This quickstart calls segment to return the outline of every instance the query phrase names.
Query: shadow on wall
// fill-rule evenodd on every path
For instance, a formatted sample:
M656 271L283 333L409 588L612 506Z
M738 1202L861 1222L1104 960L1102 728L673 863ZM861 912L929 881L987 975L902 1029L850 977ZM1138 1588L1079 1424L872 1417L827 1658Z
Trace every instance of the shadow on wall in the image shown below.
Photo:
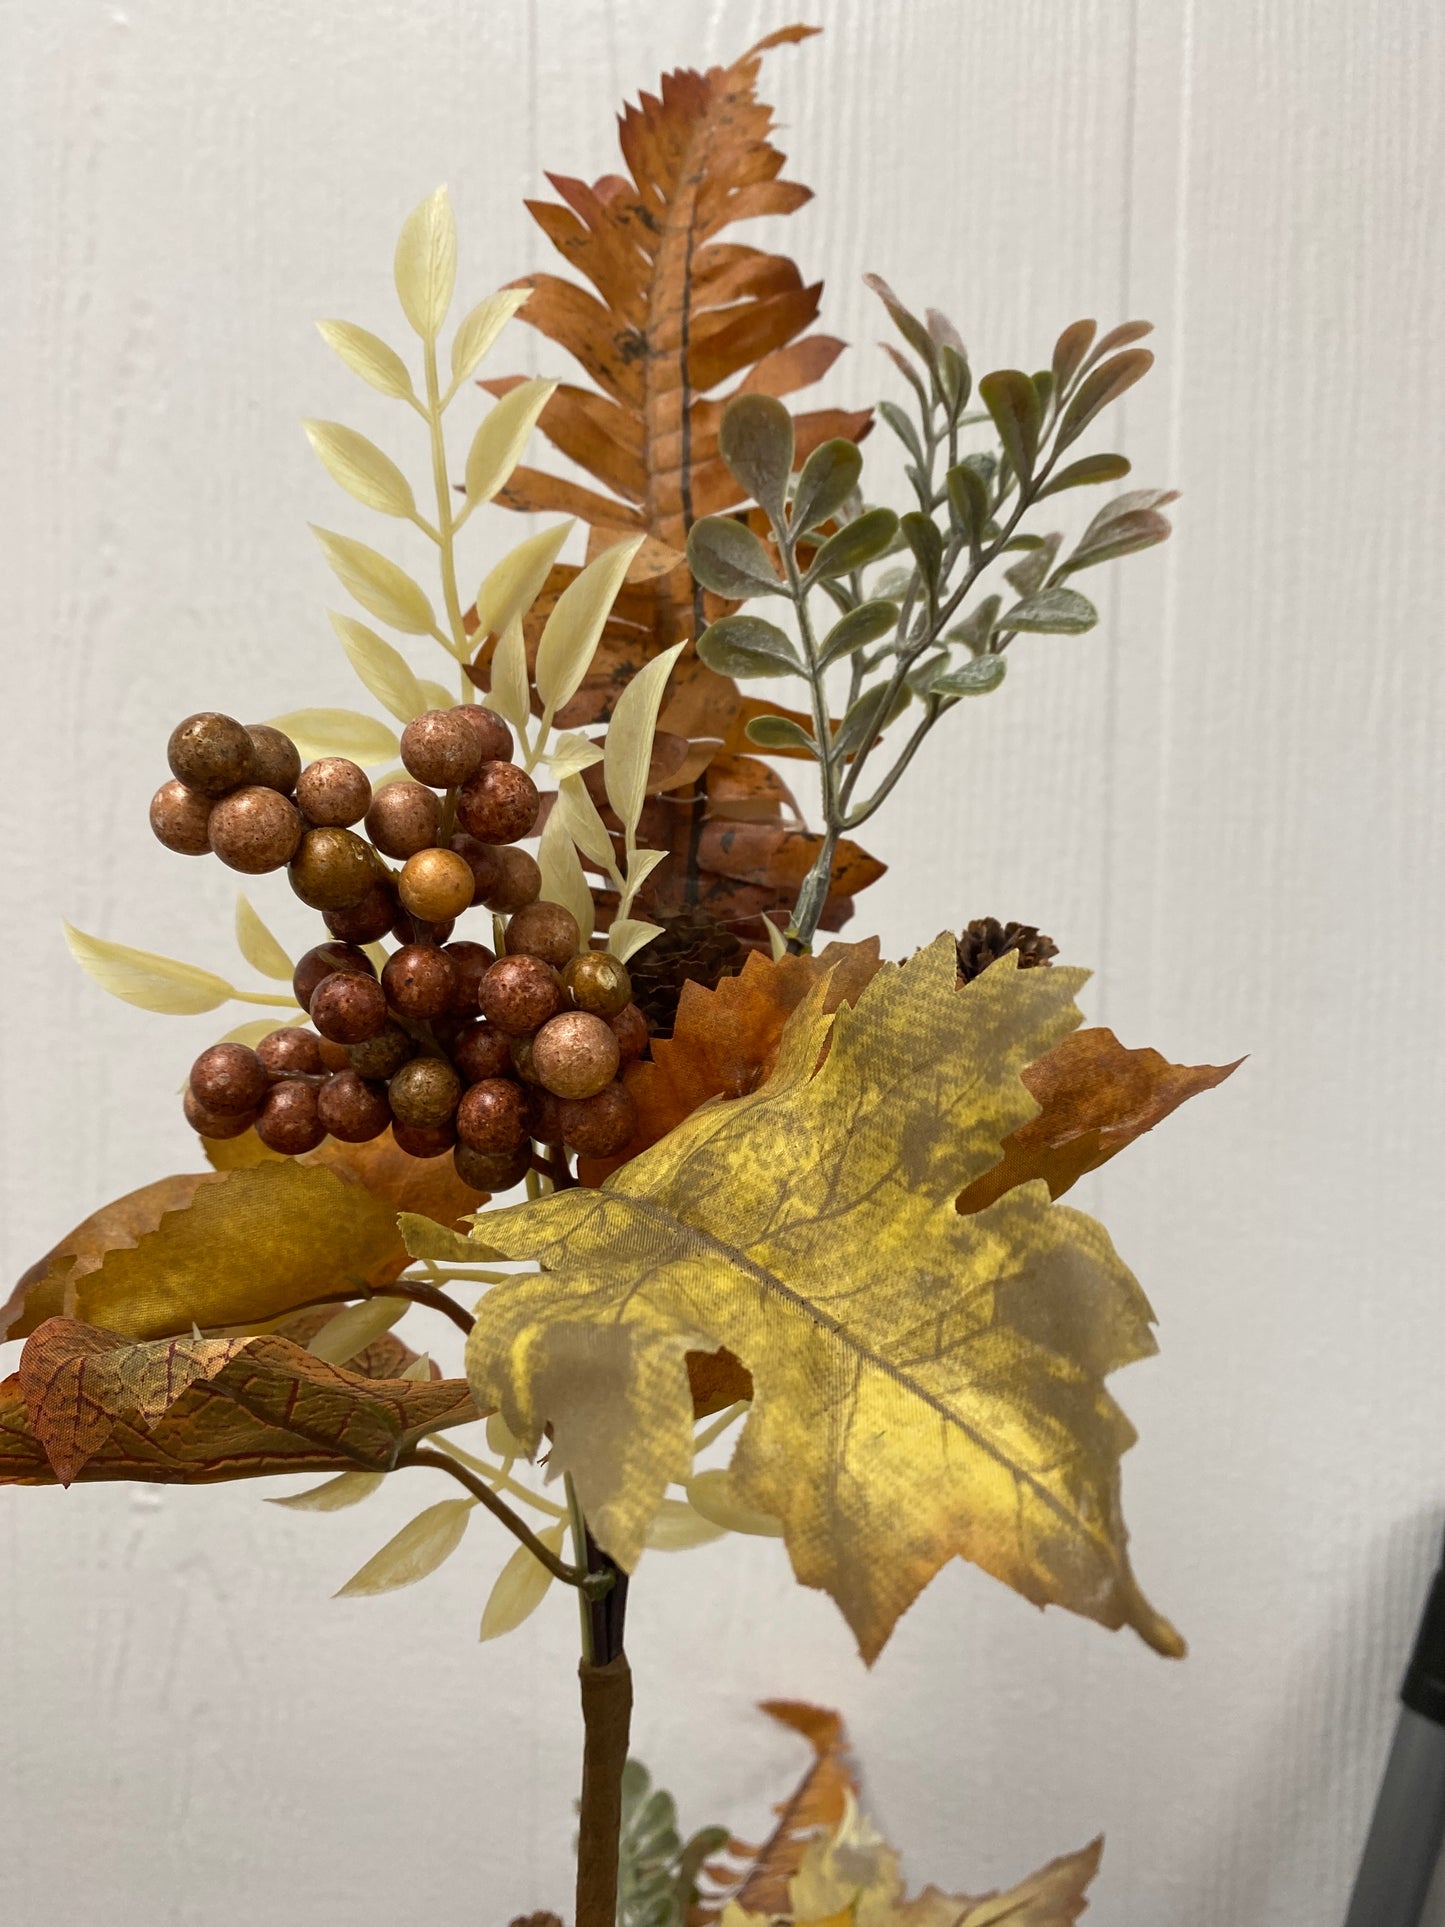
M1320 1902L1319 1927L1343 1920L1398 1711L1398 1692L1427 1593L1440 1557L1442 1517L1433 1511L1395 1522L1352 1568L1360 1581L1347 1589L1337 1571L1319 1573L1319 1595L1329 1601L1327 1617L1282 1677L1272 1719L1260 1727L1231 1787L1222 1790L1213 1819L1201 1813L1196 1848L1198 1894L1249 1896L1252 1922L1289 1917L1289 1896L1314 1893ZM1445 1871L1438 1871L1421 1927L1445 1927ZM1192 1927L1239 1927L1211 1908L1191 1918ZM1340 1735L1368 1736L1350 1752L1341 1751ZM1232 1876L1221 1879L1220 1845L1233 1863ZM1307 1600L1300 1625L1309 1623Z

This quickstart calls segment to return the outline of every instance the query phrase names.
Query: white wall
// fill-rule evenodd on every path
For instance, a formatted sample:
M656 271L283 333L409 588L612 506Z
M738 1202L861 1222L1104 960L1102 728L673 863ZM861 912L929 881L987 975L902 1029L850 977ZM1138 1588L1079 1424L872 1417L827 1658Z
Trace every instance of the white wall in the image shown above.
M1114 1927L1314 1927L1341 1914L1445 1500L1439 1265L1440 946L1445 281L1441 273L1445 21L1432 1L1276 0L822 0L823 39L768 64L795 173L822 190L784 238L828 283L827 320L856 343L831 388L867 399L883 375L863 269L954 312L981 366L1036 361L1075 315L1155 317L1163 369L1127 402L1121 427L1141 478L1182 485L1178 539L1109 582L1097 635L1022 649L1006 691L962 715L872 840L893 866L859 919L901 953L949 917L1028 916L1097 969L1089 1014L1186 1062L1251 1054L1245 1069L1087 1187L1161 1313L1162 1357L1115 1382L1142 1435L1124 1480L1140 1575L1194 1645L1182 1667L954 1568L929 1589L870 1676L826 1600L792 1590L776 1545L734 1542L644 1568L633 1595L638 1745L693 1816L757 1830L798 1760L749 1708L766 1694L808 1696L845 1710L867 1768L870 1802L920 1879L982 1886L1107 1831L1096 1917ZM166 1022L106 1001L67 961L59 919L227 968L231 891L221 870L164 858L143 820L171 720L204 705L251 715L354 696L320 611L331 590L304 523L347 516L296 430L303 412L374 419L311 328L326 313L387 326L390 242L406 208L445 178L461 212L464 283L477 293L548 258L520 203L547 167L591 175L614 166L613 111L664 66L726 58L795 7L630 0L8 0L0 9L3 247L6 926L3 1251L8 1278L99 1200L194 1161L173 1091L212 1024ZM478 1650L474 1618L503 1549L484 1534L422 1591L333 1605L328 1593L417 1504L422 1482L331 1520L263 1508L261 1489L13 1491L2 1498L0 1919L30 1924L494 1922L564 1898L577 1743L571 1604L556 1597L526 1636ZM275 879L261 904L298 937L302 916ZM561 367L525 337L512 365Z

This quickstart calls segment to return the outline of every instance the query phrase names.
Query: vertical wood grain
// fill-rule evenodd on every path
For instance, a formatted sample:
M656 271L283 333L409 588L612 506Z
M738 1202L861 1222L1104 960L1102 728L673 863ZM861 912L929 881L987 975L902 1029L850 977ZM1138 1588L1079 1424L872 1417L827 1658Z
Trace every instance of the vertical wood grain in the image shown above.
M1086 1002L1125 1039L1192 1061L1251 1056L1235 1079L1085 1186L1160 1312L1162 1355L1116 1384L1142 1435L1123 1475L1140 1574L1194 1642L1181 1668L953 1568L935 1583L867 1674L827 1601L792 1589L778 1547L736 1541L645 1564L634 1589L639 1749L695 1821L759 1829L797 1757L750 1709L780 1693L842 1707L869 1772L869 1801L919 1879L982 1888L1106 1830L1097 1917L1118 1927L1311 1927L1340 1913L1392 1720L1391 1698L1445 1513L1437 1099L1442 1073L1442 555L1445 22L1429 0L1373 10L1342 0L826 0L821 39L768 57L785 150L819 199L769 235L827 281L826 323L854 344L827 382L831 399L871 397L887 379L865 268L954 315L980 366L1042 364L1060 325L1152 315L1161 365L1116 418L1140 483L1182 486L1176 542L1095 581L1106 620L1092 637L1022 640L1004 692L965 710L869 837L892 867L859 911L896 952L979 913L1038 920L1097 975ZM331 590L304 523L356 527L303 447L297 417L333 413L390 439L401 431L326 355L312 323L326 313L388 326L390 242L405 209L443 178L459 206L466 285L485 290L548 257L521 204L549 168L591 176L615 166L615 107L669 66L722 59L794 13L778 0L430 0L14 1L0 12L0 327L10 391L0 498L6 545L7 889L3 1255L12 1275L98 1200L193 1160L173 1092L211 1021L164 1022L101 999L65 958L58 918L227 969L232 893L223 872L159 856L143 822L170 719L204 705L255 715L354 697L321 615ZM476 1614L504 1550L482 1536L421 1591L333 1604L333 1588L424 1499L421 1479L331 1519L268 1510L255 1489L0 1494L5 1706L0 1911L6 1919L232 1927L238 1908L277 1927L414 1918L492 1922L565 1899L576 1753L571 1602L557 1598L505 1649L475 1646ZM285 937L307 922L282 887L254 894ZM552 369L546 346L519 332L508 365ZM870 472L898 473L880 431Z

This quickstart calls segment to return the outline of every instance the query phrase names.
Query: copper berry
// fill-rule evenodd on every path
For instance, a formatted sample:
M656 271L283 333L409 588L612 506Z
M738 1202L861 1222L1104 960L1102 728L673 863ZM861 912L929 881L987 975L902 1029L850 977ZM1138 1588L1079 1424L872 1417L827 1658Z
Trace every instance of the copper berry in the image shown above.
M256 1046L256 1054L269 1074L273 1077L320 1074L322 1067L318 1036L306 1028L292 1026L273 1031Z
M527 851L512 846L496 849L497 871L496 880L482 895L482 900L489 909L502 914L514 913L537 900L541 890L541 873L536 859Z
M246 726L253 748L253 757L249 781L289 796L293 793L301 767L301 757L294 742L280 730L270 725L261 724Z
M434 844L439 831L441 804L433 791L416 782L396 781L387 784L375 792L365 816L366 832L376 849L386 856L396 859L404 859Z
M555 971L541 960L525 956L508 956L497 960L482 977L478 995L480 1011L496 1028L514 1036L532 1033L556 1013L561 1001L561 990Z
M305 831L290 866L290 879L293 890L310 907L324 911L352 906L366 896L377 878L376 859L370 846L352 831L336 827L317 827Z
M498 714L482 705L466 704L456 706L451 713L464 721L472 728L478 739L483 759L508 761L512 759L514 745L511 730Z
M457 969L447 953L433 945L409 944L393 953L382 972L381 983L388 1003L399 1014L417 1019L437 1017L450 1008L455 994Z
M319 945L304 953L295 966L292 977L292 991L297 1003L304 1009L308 1009L311 997L321 982L335 971L349 971L373 978L376 973L371 958L355 944L337 941Z
M463 1143L458 1143L453 1154L455 1170L464 1183L479 1191L493 1193L509 1190L522 1181L531 1165L530 1151L525 1145L511 1153L489 1153L477 1151Z
M240 1135L250 1128L255 1119L255 1110L248 1110L232 1113L220 1113L208 1111L197 1102L194 1092L188 1086L183 1099L184 1114L190 1127L205 1138L224 1140Z
M457 820L463 830L488 844L509 845L532 832L540 810L540 797L532 778L512 763L494 760L483 763L475 776L462 787L457 798Z
M618 1039L606 1020L584 1011L565 1011L542 1026L533 1039L532 1061L539 1083L562 1099L590 1098L613 1080L619 1067L620 1051Z
M173 852L190 855L202 855L210 852L209 821L213 799L202 792L191 789L177 779L170 779L157 790L150 805L149 820L153 833L162 844Z
M631 979L625 965L608 952L587 950L576 956L566 965L562 978L564 992L573 1007L607 1019L615 1018L631 1001L632 993Z
M415 1057L392 1076L388 1088L388 1095L392 1111L397 1120L407 1126L435 1126L451 1122L461 1094L460 1083L453 1068L440 1057Z
M581 938L576 918L562 904L540 899L513 914L506 931L506 953L534 956L560 970L575 957Z
M167 750L168 763L175 777L189 787L217 797L249 780L254 762L254 751L250 735L237 720L217 712L203 712L184 719L171 733Z
M367 813L372 794L370 781L359 765L347 758L332 756L317 759L301 771L295 791L297 805L310 823L321 826L347 827L360 821Z
M319 1119L317 1091L313 1085L297 1080L284 1080L272 1085L257 1117L255 1127L258 1136L267 1147L284 1155L300 1155L317 1147L326 1135L325 1127Z
M246 874L262 874L279 869L290 861L301 839L304 825L294 805L276 790L250 784L215 802L209 816L208 835L212 851L229 867Z
M312 1022L323 1038L339 1044L354 1045L376 1035L386 1024L389 1016L385 991L375 978L351 972L336 972L324 979L313 993L308 1007Z
M344 1142L367 1142L380 1135L390 1123L391 1115L384 1091L377 1085L364 1081L353 1069L333 1075L321 1087L317 1096L317 1112L319 1120L329 1134Z
M203 1051L192 1066L189 1084L198 1104L208 1111L223 1114L254 1110L266 1094L270 1081L266 1068L255 1051L237 1042L221 1042Z
M614 1082L595 1095L581 1100L564 1100L560 1106L560 1118L566 1143L581 1155L600 1157L616 1155L626 1147L636 1127L636 1110L632 1099L624 1084Z
M402 906L412 917L431 922L454 918L471 905L474 889L472 873L464 859L451 850L430 847L408 858L400 876L398 890Z
M452 1041L450 1051L452 1059L463 1078L469 1083L506 1075L512 1070L511 1043L509 1036L481 1019L476 1019L461 1028Z
M439 788L449 788L465 783L476 771L482 759L482 747L477 732L453 710L430 710L408 722L401 736L401 760L411 775L423 783Z

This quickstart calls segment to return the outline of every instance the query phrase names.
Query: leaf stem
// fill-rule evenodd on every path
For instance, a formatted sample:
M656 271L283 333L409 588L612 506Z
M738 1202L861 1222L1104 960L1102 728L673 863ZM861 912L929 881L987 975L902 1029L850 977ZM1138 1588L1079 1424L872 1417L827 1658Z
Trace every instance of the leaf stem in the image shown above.
M496 1491L505 1492L547 1516L559 1521L569 1516L567 1510L545 1499L509 1476L505 1468L492 1465L461 1448L454 1441L438 1437L436 1441L437 1448L477 1473Z
M425 411L429 432L437 513L437 536L442 587L451 640L450 644L439 638L459 660L468 654L468 643L457 586L454 537L455 527L447 467L435 339L427 339L424 346L424 363L427 401Z

